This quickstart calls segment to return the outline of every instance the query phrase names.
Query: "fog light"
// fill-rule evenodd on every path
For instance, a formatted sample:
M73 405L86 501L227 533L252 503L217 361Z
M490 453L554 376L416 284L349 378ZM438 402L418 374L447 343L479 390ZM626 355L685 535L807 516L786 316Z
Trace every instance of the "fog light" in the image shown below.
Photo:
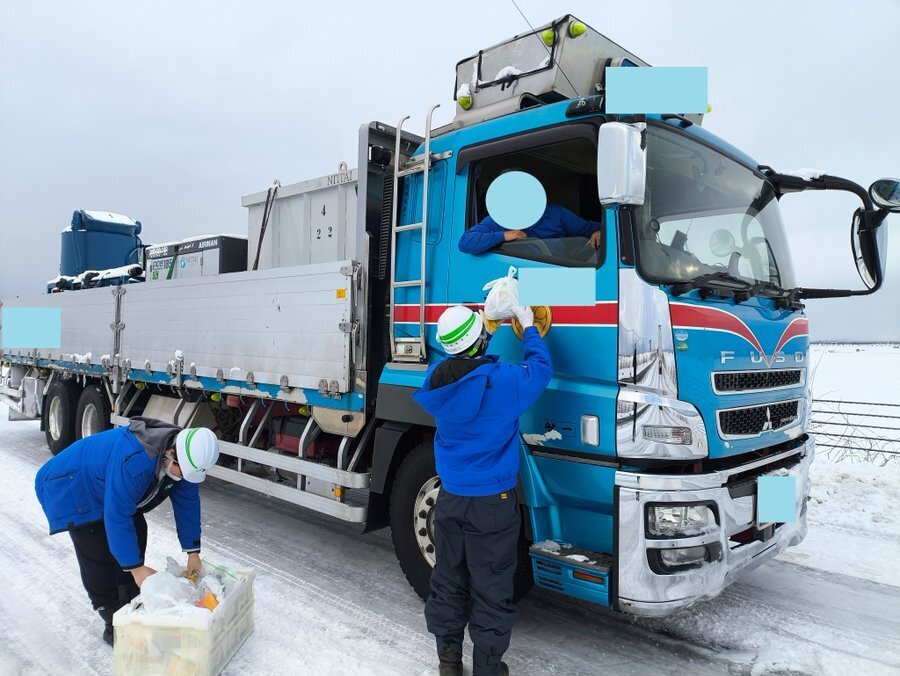
M692 547L660 550L660 558L662 563L665 567L672 568L694 565L706 561L707 555L707 547L704 545Z
M643 438L647 441L651 441L659 443L687 445L691 445L692 441L692 436L690 428L682 427L655 425L643 425Z
M714 512L708 505L699 505L677 504L675 505L648 505L647 510L648 524L648 531L651 536L672 538L677 537L691 537L704 534L713 530L717 525Z

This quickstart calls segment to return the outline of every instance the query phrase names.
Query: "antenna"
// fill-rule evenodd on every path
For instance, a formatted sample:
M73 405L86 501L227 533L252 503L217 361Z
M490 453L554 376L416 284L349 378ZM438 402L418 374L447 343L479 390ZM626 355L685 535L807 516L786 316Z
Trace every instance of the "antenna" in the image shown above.
M537 40L538 39L552 61L553 57L552 52L537 33L532 25L516 2L516 0L510 0L531 30ZM557 63L561 73L577 96L577 97L581 97L578 91L558 62Z

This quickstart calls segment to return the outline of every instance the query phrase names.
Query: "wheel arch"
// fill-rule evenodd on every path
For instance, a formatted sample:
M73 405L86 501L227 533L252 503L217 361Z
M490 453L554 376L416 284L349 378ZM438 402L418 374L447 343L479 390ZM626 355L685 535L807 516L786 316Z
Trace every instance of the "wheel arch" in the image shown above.
M364 532L369 532L389 526L389 510L391 490L399 467L405 458L414 447L434 434L434 428L405 422L383 421L376 429L372 456L370 489L368 499L368 513Z

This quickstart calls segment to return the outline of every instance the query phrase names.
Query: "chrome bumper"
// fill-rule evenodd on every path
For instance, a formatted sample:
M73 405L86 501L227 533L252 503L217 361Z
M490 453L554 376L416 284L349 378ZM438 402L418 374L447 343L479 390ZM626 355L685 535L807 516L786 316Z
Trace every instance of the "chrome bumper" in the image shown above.
M763 468L777 461L778 455L726 470L700 475L662 475L616 472L616 483L619 493L618 523L617 590L619 609L633 614L648 616L666 616L699 601L714 598L743 571L748 571L774 557L786 548L800 543L806 535L807 498L810 490L809 468L814 456L814 441L810 436L803 447L782 454L783 458L798 457L800 461L784 469L766 472ZM758 476L793 476L796 480L796 520L778 525L769 539L739 544L729 541L730 537L756 527L756 493L733 498L727 484L731 478L744 473L754 483ZM693 502L715 503L718 513L718 528L704 535L674 539L648 538L646 530L646 504L651 503L688 503ZM655 549L691 547L709 544L722 554L714 560L685 571L659 574L651 569L649 559Z

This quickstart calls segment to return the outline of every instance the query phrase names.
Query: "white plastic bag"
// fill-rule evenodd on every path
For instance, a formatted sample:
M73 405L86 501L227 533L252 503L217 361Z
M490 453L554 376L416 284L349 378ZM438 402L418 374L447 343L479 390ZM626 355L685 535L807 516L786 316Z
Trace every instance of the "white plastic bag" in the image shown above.
M519 305L518 298L518 281L515 277L517 270L514 266L510 266L507 276L490 281L484 286L482 290L490 290L485 301L484 314L487 319L501 321L515 316L515 308Z
M195 602L197 595L196 589L191 581L185 578L179 578L166 571L160 571L146 578L141 586L141 601L148 612L159 612L174 606L191 605Z

